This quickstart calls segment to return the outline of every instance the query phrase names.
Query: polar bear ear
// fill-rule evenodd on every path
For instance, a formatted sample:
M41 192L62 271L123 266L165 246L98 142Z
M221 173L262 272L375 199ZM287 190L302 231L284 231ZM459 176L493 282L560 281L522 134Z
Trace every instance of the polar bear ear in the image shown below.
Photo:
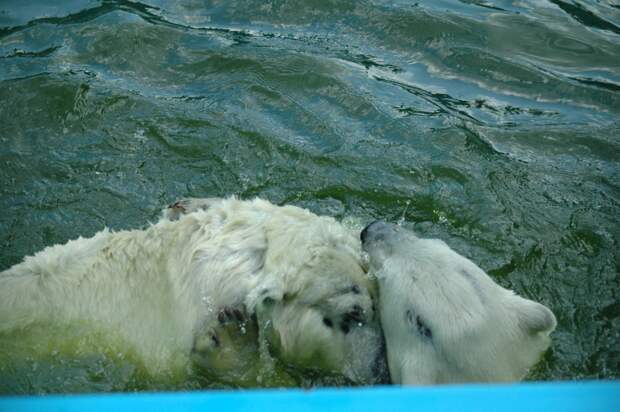
M518 317L520 326L526 331L531 334L542 333L550 333L555 329L557 322L553 312L545 306L536 302L518 297L519 301Z
M200 210L206 210L223 200L220 198L185 198L176 201L167 206L162 212L162 217L171 221L178 220L180 216Z

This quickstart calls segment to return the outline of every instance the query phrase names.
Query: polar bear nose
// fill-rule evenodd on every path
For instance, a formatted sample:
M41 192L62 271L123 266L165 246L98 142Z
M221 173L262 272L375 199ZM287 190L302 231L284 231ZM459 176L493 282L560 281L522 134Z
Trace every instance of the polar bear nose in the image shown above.
M360 239L362 243L366 243L368 236L372 234L373 232L377 230L377 228L385 226L386 224L387 223L382 220L375 220L368 225L361 231L360 235Z

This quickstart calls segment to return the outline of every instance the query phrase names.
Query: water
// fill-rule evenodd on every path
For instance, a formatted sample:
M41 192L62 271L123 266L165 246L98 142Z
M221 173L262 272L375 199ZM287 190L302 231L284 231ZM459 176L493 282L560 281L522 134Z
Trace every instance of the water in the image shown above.
M438 236L486 270L502 285L553 308L559 323L551 349L529 379L620 378L620 138L620 5L613 1L337 1L105 1L25 2L1 0L0 9L0 270L19 262L23 256L82 235L91 235L107 226L115 229L141 227L156 219L162 205L182 196L260 196L279 204L289 203L360 224L379 217L399 221L426 236ZM161 380L147 378L126 353L103 349L95 358L62 358L22 363L5 360L0 375L0 392L93 391L226 387L220 382Z

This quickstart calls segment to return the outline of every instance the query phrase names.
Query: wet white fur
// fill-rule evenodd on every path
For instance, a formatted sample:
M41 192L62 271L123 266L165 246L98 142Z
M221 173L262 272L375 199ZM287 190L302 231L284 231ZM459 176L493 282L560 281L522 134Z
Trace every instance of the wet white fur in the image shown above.
M419 238L409 231L394 225L378 222L368 227L363 247L369 253L371 269L378 277L380 293L380 316L386 340L389 369L393 383L412 384L427 384L469 382L513 381L521 379L539 359L550 343L549 333L556 327L556 320L552 312L541 304L522 298L495 283L487 274L471 261L455 252L441 240Z
M119 337L137 352L151 372L168 370L173 362L185 368L196 337L217 326L217 311L226 306L244 307L249 313L256 313L262 325L270 328L269 336L280 357L290 364L340 372L360 382L372 382L371 364L379 348L380 330L373 313L371 295L373 285L360 265L361 251L358 236L331 218L318 216L297 207L279 207L262 200L243 201L231 198L223 200L206 200L204 206L184 215L170 209L159 222L144 230L112 232L105 230L88 239L79 238L66 244L49 247L0 274L0 332L8 332L34 324L50 326L82 322ZM354 305L361 306L368 321L346 335L336 328L328 328L322 319L327 316L339 320ZM351 285L359 285L361 293L349 293Z

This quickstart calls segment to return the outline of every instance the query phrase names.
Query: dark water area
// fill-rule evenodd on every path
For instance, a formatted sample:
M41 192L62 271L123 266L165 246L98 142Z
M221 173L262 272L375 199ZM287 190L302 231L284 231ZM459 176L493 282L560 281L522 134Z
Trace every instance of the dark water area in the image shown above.
M140 228L156 220L162 207L178 197L259 196L278 204L295 204L319 213L362 224L377 218L400 221L422 235L440 238L484 268L499 284L550 307L559 319L552 346L529 379L553 380L620 378L620 1L501 0L373 1L104 1L26 2L0 0L0 211L0 271L40 249L104 229ZM201 383L154 383L114 353L85 360L6 366L0 373L0 392L90 391L197 388ZM54 370L65 371L59 384Z

